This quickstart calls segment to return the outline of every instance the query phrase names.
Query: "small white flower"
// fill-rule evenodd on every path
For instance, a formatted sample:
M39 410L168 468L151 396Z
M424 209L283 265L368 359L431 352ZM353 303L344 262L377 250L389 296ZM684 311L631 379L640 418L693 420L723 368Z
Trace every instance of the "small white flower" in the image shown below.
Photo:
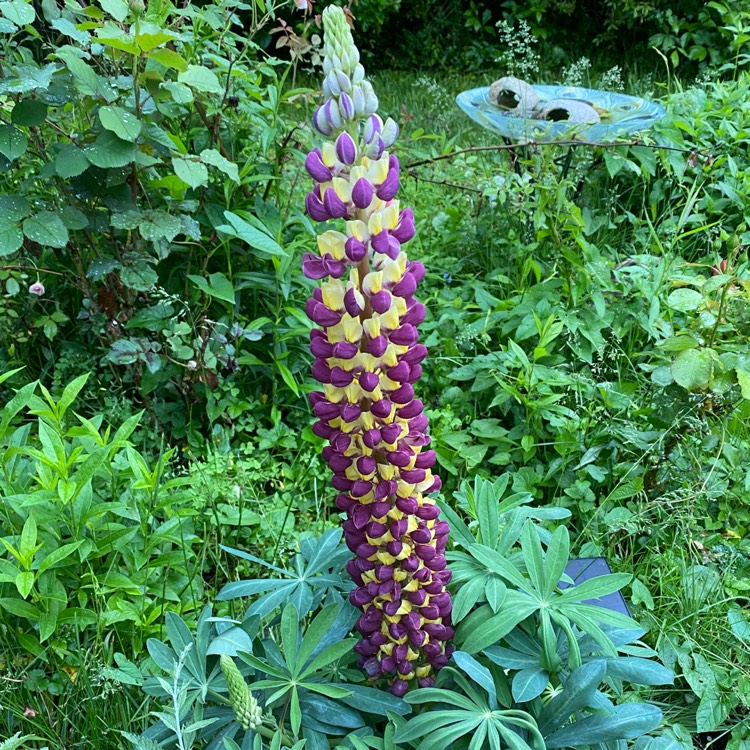
M39 281L37 281L29 286L28 293L38 296L42 296L45 292L45 288L43 284Z

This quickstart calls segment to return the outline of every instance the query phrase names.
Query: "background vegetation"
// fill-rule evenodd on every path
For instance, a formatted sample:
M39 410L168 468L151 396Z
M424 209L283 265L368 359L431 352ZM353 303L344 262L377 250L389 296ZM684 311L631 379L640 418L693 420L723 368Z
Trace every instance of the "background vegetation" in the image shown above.
M0 360L0 740L22 732L26 748L131 748L122 730L139 734L164 695L141 687L158 669L146 641L174 639L176 616L190 629L226 583L264 575L263 562L295 570L306 541L339 524L305 394L313 389L304 301L311 287L298 268L315 232L300 208L309 184L301 164L313 138L308 122L317 98L319 30L307 3L214 2L176 7L165 1L107 0L91 5L0 2ZM400 121L404 203L413 206L419 225L413 251L429 269L421 293L429 314L421 330L431 353L421 383L448 505L475 528L467 487L506 474L507 488L540 509L566 511L576 556L602 555L632 579L624 592L648 646L677 676L674 685L639 688L666 713L664 736L684 747L750 747L750 442L750 324L748 115L750 14L740 2L619 3L360 0L350 11L384 113ZM472 124L453 104L456 93L527 65L537 80L614 87L661 101L668 113L659 125L631 146L507 146ZM240 616L239 603L221 599L214 614Z

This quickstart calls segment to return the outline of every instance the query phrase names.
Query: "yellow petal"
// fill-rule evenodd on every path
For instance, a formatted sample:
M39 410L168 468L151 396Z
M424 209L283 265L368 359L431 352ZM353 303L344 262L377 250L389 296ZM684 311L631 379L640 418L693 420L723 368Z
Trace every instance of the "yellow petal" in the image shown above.
M366 333L369 338L375 338L380 335L381 331L381 323L380 318L376 317L374 318L370 318L363 321L363 326Z
M394 200L383 209L381 213L382 219L382 226L390 230L394 229L397 226L399 217L399 202Z
M345 244L347 237L343 233L331 230L329 230L318 236L317 240L319 251L321 255L328 253L338 260L345 260Z
M344 298L345 288L343 284L340 280L332 280L321 284L323 303L332 310L339 311L344 309Z
M321 150L323 163L330 168L336 165L337 161L337 157L334 142L324 142Z
M346 222L346 229L348 237L354 237L364 243L369 237L367 224L360 220L350 220Z
M362 291L369 296L371 296L381 291L383 284L383 276L382 272L369 272L364 278L362 284Z

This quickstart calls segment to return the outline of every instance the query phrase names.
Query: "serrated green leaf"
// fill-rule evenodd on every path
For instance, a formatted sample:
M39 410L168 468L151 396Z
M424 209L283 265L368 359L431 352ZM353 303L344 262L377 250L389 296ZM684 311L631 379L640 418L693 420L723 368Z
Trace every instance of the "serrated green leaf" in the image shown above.
M156 62L166 67L175 69L182 72L187 70L188 64L186 60L179 53L167 48L161 48L152 50L148 53L147 58Z
M712 375L713 359L708 349L688 349L679 353L672 365L671 370L675 382L688 390L692 390L706 387L709 383Z
M41 245L60 249L66 246L69 238L68 231L59 214L48 211L44 211L26 219L23 223L23 233L29 239Z
M133 162L136 157L136 149L133 143L120 139L112 131L105 131L99 135L94 143L85 148L84 153L87 159L95 166L106 169L123 167Z
M11 161L15 160L24 154L28 145L28 137L19 129L11 125L0 125L0 153Z
M204 185L208 182L208 171L205 165L197 161L185 159L178 157L173 157L172 162L176 176L191 188L195 189Z
M114 133L123 141L134 142L141 132L141 123L134 114L118 106L110 105L99 108L98 115L103 127L108 130Z
M179 73L178 78L178 82L186 84L195 90L207 93L224 94L224 89L221 85L218 77L213 71L206 67L201 65L188 65L187 69Z
M119 22L123 22L127 18L129 11L128 3L123 0L100 0L101 8L109 15Z
M36 16L32 3L22 0L11 0L8 2L0 2L0 14L10 21L18 26L24 26L33 23Z
M11 120L13 124L29 127L37 126L44 122L47 116L48 109L45 103L36 99L26 99L18 102L14 107L11 114Z
M90 165L89 161L82 150L72 144L62 144L55 158L55 168L59 176L66 179L77 176L83 173Z
M215 149L204 149L200 155L200 160L204 163L213 166L221 171L238 184L240 183L239 173L237 165L222 156L220 152Z
M187 277L206 294L231 304L235 304L235 291L231 283L224 274L220 272L210 274L208 278L190 274Z
M8 256L16 252L23 245L23 233L19 225L14 222L8 220L4 217L0 215L0 257Z

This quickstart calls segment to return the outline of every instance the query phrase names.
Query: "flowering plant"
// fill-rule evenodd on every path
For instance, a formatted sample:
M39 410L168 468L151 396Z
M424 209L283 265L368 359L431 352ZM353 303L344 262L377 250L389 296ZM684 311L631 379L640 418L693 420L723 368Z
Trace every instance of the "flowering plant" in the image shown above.
M404 696L412 679L423 688L434 684L434 672L446 664L451 651L445 642L453 636L450 597L445 588L451 577L444 555L449 527L427 494L440 489L440 479L430 471L437 458L426 433L428 422L414 390L427 349L418 342L417 326L425 317L425 307L413 297L418 283L425 275L424 265L408 258L403 246L415 235L413 212L400 207L396 197L399 186L399 159L388 151L399 131L391 118L384 123L376 113L378 101L364 71L343 11L331 5L322 14L325 32L324 91L327 100L314 114L314 127L329 140L309 154L304 165L316 184L305 200L308 214L316 221L343 220L346 232L330 229L318 235L319 255L305 254L302 270L311 279L325 279L307 303L307 314L320 327L312 330L313 375L325 388L309 395L317 416L314 432L329 441L322 454L332 470L337 506L348 515L343 527L348 547L355 555L346 568L357 586L349 600L363 612L355 625L364 638L356 647L361 665L372 679L388 675L392 692Z

